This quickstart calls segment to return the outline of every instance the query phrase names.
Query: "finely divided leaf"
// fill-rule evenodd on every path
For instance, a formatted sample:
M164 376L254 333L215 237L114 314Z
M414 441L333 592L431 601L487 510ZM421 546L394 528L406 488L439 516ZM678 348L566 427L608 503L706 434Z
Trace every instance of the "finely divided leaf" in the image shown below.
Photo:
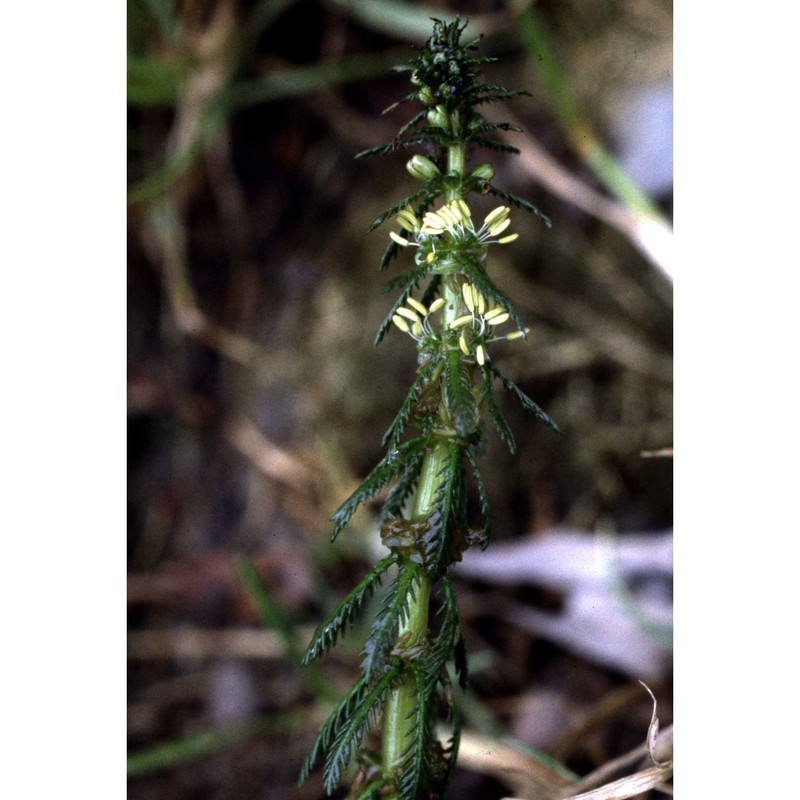
M440 630L432 644L430 651L424 660L423 667L427 689L426 701L429 701L431 696L435 691L443 670L452 653L456 635L459 629L460 621L459 613L451 580L448 576L442 576L442 585L444 600L438 613L444 611L445 615Z
M482 550L485 550L488 546L491 535L491 524L490 511L487 492L479 469L475 457L470 449L466 449L466 456L471 466L473 474L477 487L481 505L481 512L484 523L484 541L482 545Z
M522 132L522 129L510 123L494 123L486 122L475 126L469 130L465 138L466 141L473 141L478 139L482 134L497 130L518 132Z
M444 369L444 397L455 429L461 436L467 436L474 428L477 416L475 399L472 393L467 365L464 361L460 349L453 343L449 343L445 358Z
M366 684L362 677L341 701L324 723L310 750L302 766L299 779L300 786L304 783L320 757L328 748L333 738L347 720L352 716L354 709L358 706Z
M431 358L428 362L420 367L409 390L405 400L393 422L384 435L381 446L387 447L391 450L396 447L403 435L407 422L422 391L438 363L437 358Z
M380 523L382 524L392 517L401 515L405 502L417 484L425 454L425 450L420 450L409 460L403 474L389 493L380 514Z
M552 429L555 433L561 433L559 428L546 412L545 412L493 364L488 365L494 374L499 378L508 391L515 395L524 408L532 413L542 422Z
M460 742L461 724L461 716L457 705L452 705L452 735L446 752L447 760L447 770L443 781L444 785L448 784L456 765Z
M334 523L332 538L333 542L360 505L368 501L397 475L405 469L406 465L426 443L426 437L420 436L402 444L395 450L384 457L365 479L362 483L334 514L331 519Z
M549 228L553 227L550 219L531 203L511 193L492 187L487 191L492 195L502 199L537 216Z
M334 646L339 635L344 635L348 623L352 623L365 602L372 595L379 584L383 575L397 560L398 556L392 553L374 566L366 576L345 598L328 620L318 627L302 661L303 666L309 664L313 659L318 658Z
M370 727L374 726L390 685L398 677L398 668L388 670L378 679L369 691L364 694L338 729L333 743L329 748L323 775L325 789L328 794L333 793L347 768L351 755L358 750L365 731Z
M434 737L432 721L431 704L427 702L428 690L423 670L416 669L414 673L416 696L416 707L410 722L411 740L407 749L398 780L399 788L399 800L418 800L427 795L425 791L430 783L433 770Z
M497 432L501 439L508 447L512 454L515 452L516 447L513 434L505 419L502 414L494 394L490 375L488 367L484 364L481 368L484 389L483 396L486 402L487 409Z
M481 137L472 139L474 144L480 145L489 149L510 153L519 154L519 149L499 141Z
M360 152L356 154L355 158L358 159L379 155L383 155L390 152L394 149L392 144L385 144L379 146L373 147Z
M371 232L381 225L387 219L391 217L423 195L431 189L427 185L413 194L408 196L385 211L376 218L371 225L368 232Z
M450 440L444 465L439 474L441 481L436 494L435 508L428 518L429 527L423 536L424 556L426 570L430 575L438 576L444 573L448 564L448 560L451 530L454 525L454 519L459 510L455 508L455 500L463 491L463 487L459 486L459 481L463 481L463 471L461 467L461 444Z
M395 644L400 626L407 617L409 600L414 598L415 583L418 589L420 579L419 568L414 562L407 561L400 566L397 575L385 597L382 607L372 626L370 633L363 650L364 657L361 664L362 674L369 682L385 664L387 657Z

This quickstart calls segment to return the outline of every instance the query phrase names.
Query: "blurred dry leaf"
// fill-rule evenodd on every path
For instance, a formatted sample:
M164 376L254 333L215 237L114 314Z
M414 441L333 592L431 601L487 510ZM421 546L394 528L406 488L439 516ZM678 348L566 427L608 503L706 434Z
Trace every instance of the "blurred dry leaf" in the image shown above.
M462 731L459 749L459 767L491 775L501 781L515 792L532 800L544 800L555 797L569 786L569 780L558 772L520 749L505 742L469 731Z
M564 800L622 800L636 796L657 787L672 776L673 770L671 762L663 766L654 766L587 792L576 795L570 795Z
M552 640L594 662L613 667L636 679L664 679L670 663L669 647L653 635L653 631L671 627L672 609L671 598L665 596L663 584L672 579L672 534L627 534L612 538L562 529L514 542L494 544L486 553L467 553L455 572L460 576L498 585L537 585L561 591L564 596L564 608L557 614L510 602L495 610L507 620L532 633ZM635 591L626 587L634 578L639 586Z

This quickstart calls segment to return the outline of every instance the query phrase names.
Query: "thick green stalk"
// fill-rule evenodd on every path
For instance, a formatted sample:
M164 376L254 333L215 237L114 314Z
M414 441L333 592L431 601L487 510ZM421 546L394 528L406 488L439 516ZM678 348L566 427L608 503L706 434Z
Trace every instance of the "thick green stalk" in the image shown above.
M412 717L416 704L416 689L413 677L409 677L401 684L391 690L385 708L383 723L382 762L385 773L390 774L398 766L413 734ZM412 515L412 521L421 521L427 519L435 509L448 447L447 440L437 440L432 449L426 456L422 467ZM429 605L432 581L423 568L419 567L419 585L414 598L409 604L408 617L399 632L400 637L411 632L410 645L416 644L428 631ZM442 329L447 330L450 324L458 315L460 292L457 284L446 276L442 283L445 304L442 311ZM447 174L463 177L465 170L465 148L461 146L448 147L447 160ZM446 190L445 200L449 202L461 196L460 185Z

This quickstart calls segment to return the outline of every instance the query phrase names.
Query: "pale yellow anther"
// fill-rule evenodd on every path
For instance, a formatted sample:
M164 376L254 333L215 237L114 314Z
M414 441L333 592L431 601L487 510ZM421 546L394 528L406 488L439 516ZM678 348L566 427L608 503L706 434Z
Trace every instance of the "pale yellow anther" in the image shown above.
M428 310L425 305L420 302L412 297L408 297L406 302L424 316L428 314Z
M411 233L415 232L419 226L418 220L415 217L411 218L403 212L397 214L396 219L399 225L405 230Z
M427 254L426 259L427 263L432 263L435 259L435 252L431 252Z
M402 331L406 333L410 333L410 328L408 324L402 317L396 314L392 316L392 322Z
M486 306L486 301L484 296L473 286L472 287L473 296L475 299L475 303L476 309L479 314L483 314Z
M505 313L505 309L501 306L496 305L485 314L484 317L487 322L501 314Z
M468 315L464 315L457 318L450 323L449 328L452 330L458 329L457 328L472 322L472 314Z
M433 313L442 307L445 303L445 299L440 297L432 302L429 309L429 313Z
M392 240L399 245L404 247L408 247L410 243L407 239L403 238L393 231L390 231L389 235Z
M489 227L488 232L492 237L497 235L509 227L512 221L507 217L501 221L497 222Z
M496 241L500 244L506 244L516 240L516 239L520 237L518 233L514 233L502 238Z
M414 322L411 328L411 333L415 336L422 336L423 332L422 325L418 322Z
M471 211L468 205L463 199L460 198L454 201L458 206L461 212L463 218L467 219L471 219Z
M464 355L469 355L469 351L464 333L463 332L459 338L459 346Z
M423 221L423 225L433 229L443 230L448 227L448 223L447 219L441 216L441 212L427 212L424 217Z
M413 322L420 322L419 316L413 311L404 307L397 308L397 314L398 314Z
M462 286L462 292L466 306L470 312L473 312L475 308L475 302L473 294L473 289L471 285L465 282Z
M510 318L510 314L507 312L505 312L491 319L486 318L488 323L493 326L496 326L504 323Z
M492 210L484 219L484 226L488 228L507 217L510 211L510 208L506 206L499 206Z
M504 337L508 340L515 340L521 338L529 332L530 328L525 328L525 332L523 335L523 332L518 330L508 334Z
M453 227L460 223L461 219L458 212L457 207L450 204L444 206L438 211L438 215L447 222L447 227Z
M485 350L483 345L478 345L476 349L476 358L479 365L483 366L485 362Z
M417 216L412 207L408 205L397 214L397 218L401 225L408 230L414 230L419 227L419 221Z

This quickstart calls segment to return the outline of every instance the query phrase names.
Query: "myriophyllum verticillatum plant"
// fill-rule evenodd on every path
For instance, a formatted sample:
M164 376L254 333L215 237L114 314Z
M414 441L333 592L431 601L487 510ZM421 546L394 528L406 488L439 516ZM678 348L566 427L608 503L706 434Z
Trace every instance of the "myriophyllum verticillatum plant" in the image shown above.
M475 57L476 42L460 43L466 23L433 21L433 34L408 68L413 91L402 100L420 102L424 107L403 126L391 143L362 152L359 157L378 155L419 144L429 155L415 154L405 166L421 187L376 218L370 231L393 218L397 224L380 265L383 270L398 254L413 256L414 265L384 287L401 292L377 333L377 345L393 324L416 344L418 368L403 404L383 438L386 454L332 517L334 541L357 509L390 484L379 518L381 541L388 551L317 630L305 655L304 664L328 652L387 574L393 576L362 651L360 678L325 721L302 768L301 782L322 759L325 790L331 795L354 763L349 796L355 800L428 800L443 797L457 759L460 725L447 664L463 688L467 680L467 659L458 605L448 569L471 544L486 548L490 534L489 503L477 460L484 446L484 417L488 417L500 438L514 452L514 439L494 393L501 384L544 424L559 431L549 416L492 363L490 351L493 341L526 337L527 331L507 296L493 283L486 265L491 247L508 245L519 236L510 232L510 204L537 215L548 227L550 223L532 204L494 186L492 164L467 165L468 154L481 147L510 152L518 150L494 138L498 130L520 130L509 124L485 121L476 108L525 93L478 81L480 65L494 59ZM480 223L475 220L467 200L472 192L502 200ZM468 475L472 476L480 503L481 525L468 525ZM436 737L435 721L445 717L453 732L445 745ZM380 752L368 750L363 739L367 733L380 733Z

